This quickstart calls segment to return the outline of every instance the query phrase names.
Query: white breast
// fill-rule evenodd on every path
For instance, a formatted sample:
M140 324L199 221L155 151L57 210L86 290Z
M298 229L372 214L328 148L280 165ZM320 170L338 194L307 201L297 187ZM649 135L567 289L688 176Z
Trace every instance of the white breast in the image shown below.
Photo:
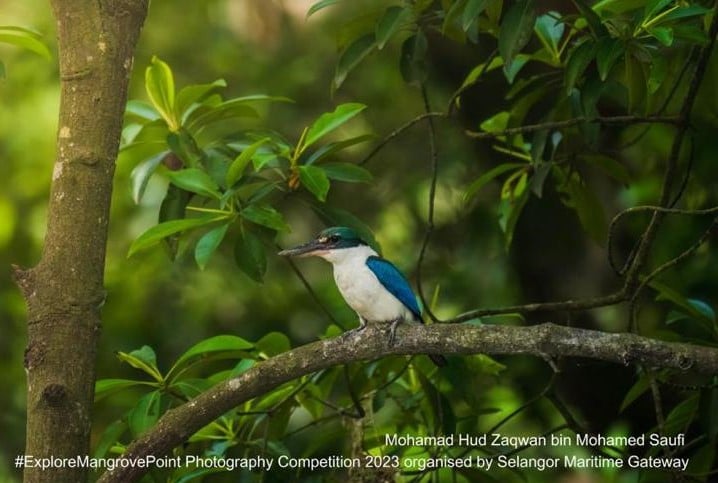
M359 246L355 247L333 250L321 256L333 264L334 278L340 292L347 303L358 315L368 322L379 322L390 321L400 318L404 320L413 320L413 313L406 307L382 285L371 270L366 266L366 258L377 255L374 250L367 246Z

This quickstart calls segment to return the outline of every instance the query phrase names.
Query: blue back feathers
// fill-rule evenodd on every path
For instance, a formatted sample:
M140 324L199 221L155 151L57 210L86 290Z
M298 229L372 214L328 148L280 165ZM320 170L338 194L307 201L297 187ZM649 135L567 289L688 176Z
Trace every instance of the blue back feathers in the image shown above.
M408 282L401 272L390 262L377 256L369 256L366 261L368 268L372 271L383 286L412 312L419 321L422 321L421 312L415 296Z

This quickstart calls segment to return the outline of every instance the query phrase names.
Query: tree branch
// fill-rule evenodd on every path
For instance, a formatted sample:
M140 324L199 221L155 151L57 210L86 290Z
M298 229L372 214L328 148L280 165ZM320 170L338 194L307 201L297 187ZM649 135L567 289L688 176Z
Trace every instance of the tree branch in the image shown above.
M645 123L677 124L682 120L677 116L645 116L623 115L622 116L588 117L583 116L559 121L552 121L520 126L499 131L483 131L479 132L467 130L465 132L466 136L476 139L493 139L502 136L508 136L529 133L547 129L557 129L570 127L585 123L597 123L607 125L628 125Z
M554 356L587 358L626 365L634 363L652 367L713 374L718 374L718 349L681 343L665 342L627 333L610 333L546 324L526 327L491 325L478 326L470 324L434 324L427 326L416 324L403 324L398 328L397 341L393 347L388 345L388 324L371 325L361 332L346 333L341 336L308 344L286 352L256 365L240 376L224 381L187 403L167 412L152 429L130 445L122 458L134 460L151 454L157 456L165 455L188 439L195 432L230 409L296 378L326 368L355 361L370 360L390 355L435 353L449 355L484 354L527 354L539 357ZM102 475L98 483L124 483L136 481L148 470L135 466L118 464L115 470Z

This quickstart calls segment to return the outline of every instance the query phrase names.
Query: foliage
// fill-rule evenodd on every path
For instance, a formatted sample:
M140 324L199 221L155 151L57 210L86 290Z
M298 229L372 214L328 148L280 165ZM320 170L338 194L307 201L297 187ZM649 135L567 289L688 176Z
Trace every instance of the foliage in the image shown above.
M254 279L261 282L266 268L264 245L270 244L276 234L289 229L282 215L271 203L280 195L304 187L320 202L326 201L331 179L347 182L367 182L371 180L369 172L356 165L326 161L342 150L368 139L365 135L327 143L317 148L316 144L360 113L366 106L356 103L341 104L332 112L323 114L303 130L299 139L294 145L278 132L263 129L255 123L259 115L253 105L266 102L289 102L288 98L265 95L252 95L224 100L218 92L226 83L220 79L208 84L189 85L176 92L172 71L166 63L155 57L145 72L145 87L150 103L134 100L129 102L120 160L136 165L132 172L132 190L135 201L140 202L151 176L157 173L167 177L169 184L159 212L159 224L149 229L135 240L128 251L130 255L164 240L172 256L194 244L194 256L198 265L203 269L232 227L237 233L234 240L237 266ZM203 235L180 247L179 235L194 229L204 229ZM188 211L200 216L185 218Z

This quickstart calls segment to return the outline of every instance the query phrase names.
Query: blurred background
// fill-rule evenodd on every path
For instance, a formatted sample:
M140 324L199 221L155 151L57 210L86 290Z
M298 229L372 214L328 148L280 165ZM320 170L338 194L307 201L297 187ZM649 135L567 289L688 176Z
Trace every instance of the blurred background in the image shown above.
M144 99L143 72L154 54L172 66L177 86L226 79L225 97L263 93L290 97L294 104L272 104L262 113L267 124L295 141L305 125L342 102L362 102L370 107L341 134L373 133L379 139L424 110L421 92L403 81L396 65L400 45L394 43L365 61L334 95L329 91L342 38L339 27L359 12L382 10L386 5L377 1L346 2L305 19L312 0L179 0L152 2L135 58L129 98ZM603 295L618 288L620 281L608 267L605 247L585 235L575 213L563 205L556 189L548 186L542 198L532 197L519 220L511 249L507 250L495 209L499 184L489 185L469 206L461 200L469 181L506 159L486 142L474 142L462 135L465 128L477 129L479 122L504 108L504 78L497 72L467 94L459 121L437 120L440 169L436 200L436 227L422 271L427 298L438 289L437 317L447 319L469 309ZM284 332L296 346L317 339L331 322L284 261L269 246L267 275L261 286L235 268L231 247L222 247L204 270L199 270L190 255L171 262L160 246L127 258L129 243L155 222L166 184L153 179L140 206L133 204L128 176L133 167L119 162L116 173L106 270L107 302L103 309L103 331L98 353L98 377L133 377L137 374L115 357L116 350L128 352L146 344L156 349L159 366L164 369L194 342L218 334L235 334L253 342L272 330ZM38 261L44 235L46 207L53 161L59 93L54 24L48 4L39 0L5 1L0 8L1 23L28 27L42 33L55 55L52 61L0 43L0 57L7 68L0 87L0 366L0 481L13 481L19 476L10 466L11 457L24 451L25 378L22 364L25 341L25 306L10 277L10 265L31 266ZM328 202L353 213L371 227L385 254L415 282L416 264L426 226L431 164L426 126L418 123L386 146L366 164L376 180L370 184L332 183ZM619 416L618 407L635 380L635 369L588 361L565 362L556 386L581 419L595 431L617 430L644 431L653 424L651 398L643 397ZM670 128L657 127L620 155L632 181L627 185L587 172L609 218L621 209L639 203L654 203L659 192L663 162L671 143ZM715 206L718 196L715 94L704 88L697 104L693 174L684 198L687 207ZM429 95L433 110L441 110L469 70L488 56L494 45L459 45L439 36L430 39ZM483 398L497 407L514 408L541 391L551 376L551 368L531 357L498 358L508 369L481 388ZM661 280L713 308L718 304L717 252L708 245ZM550 321L613 331L626 331L625 307L610 307L585 314L544 314L523 320L510 317L491 319L492 323L520 324ZM324 304L346 329L357 323L334 287L329 265L319 260L300 260L299 267ZM671 219L660 231L653 260L662 261L686 248L705 229L706 219ZM293 230L278 240L282 247L304 241L325 227L312 210L292 197L280 208ZM517 420L513 429L517 433L541 433L555 417L554 409L539 404ZM96 405L97 432L122 415L134 394L124 393ZM646 335L658 334L670 307L651 303L643 306L640 319ZM618 240L618 253L624 255L647 219L638 217L627 220ZM360 145L346 152L342 161L357 161L367 154L370 146ZM668 387L665 396L668 405L686 396L680 389ZM716 86L718 65L712 60L704 86ZM617 144L636 136L627 129L604 141ZM563 11L570 9L570 2L550 2ZM603 481L589 476L569 481Z

